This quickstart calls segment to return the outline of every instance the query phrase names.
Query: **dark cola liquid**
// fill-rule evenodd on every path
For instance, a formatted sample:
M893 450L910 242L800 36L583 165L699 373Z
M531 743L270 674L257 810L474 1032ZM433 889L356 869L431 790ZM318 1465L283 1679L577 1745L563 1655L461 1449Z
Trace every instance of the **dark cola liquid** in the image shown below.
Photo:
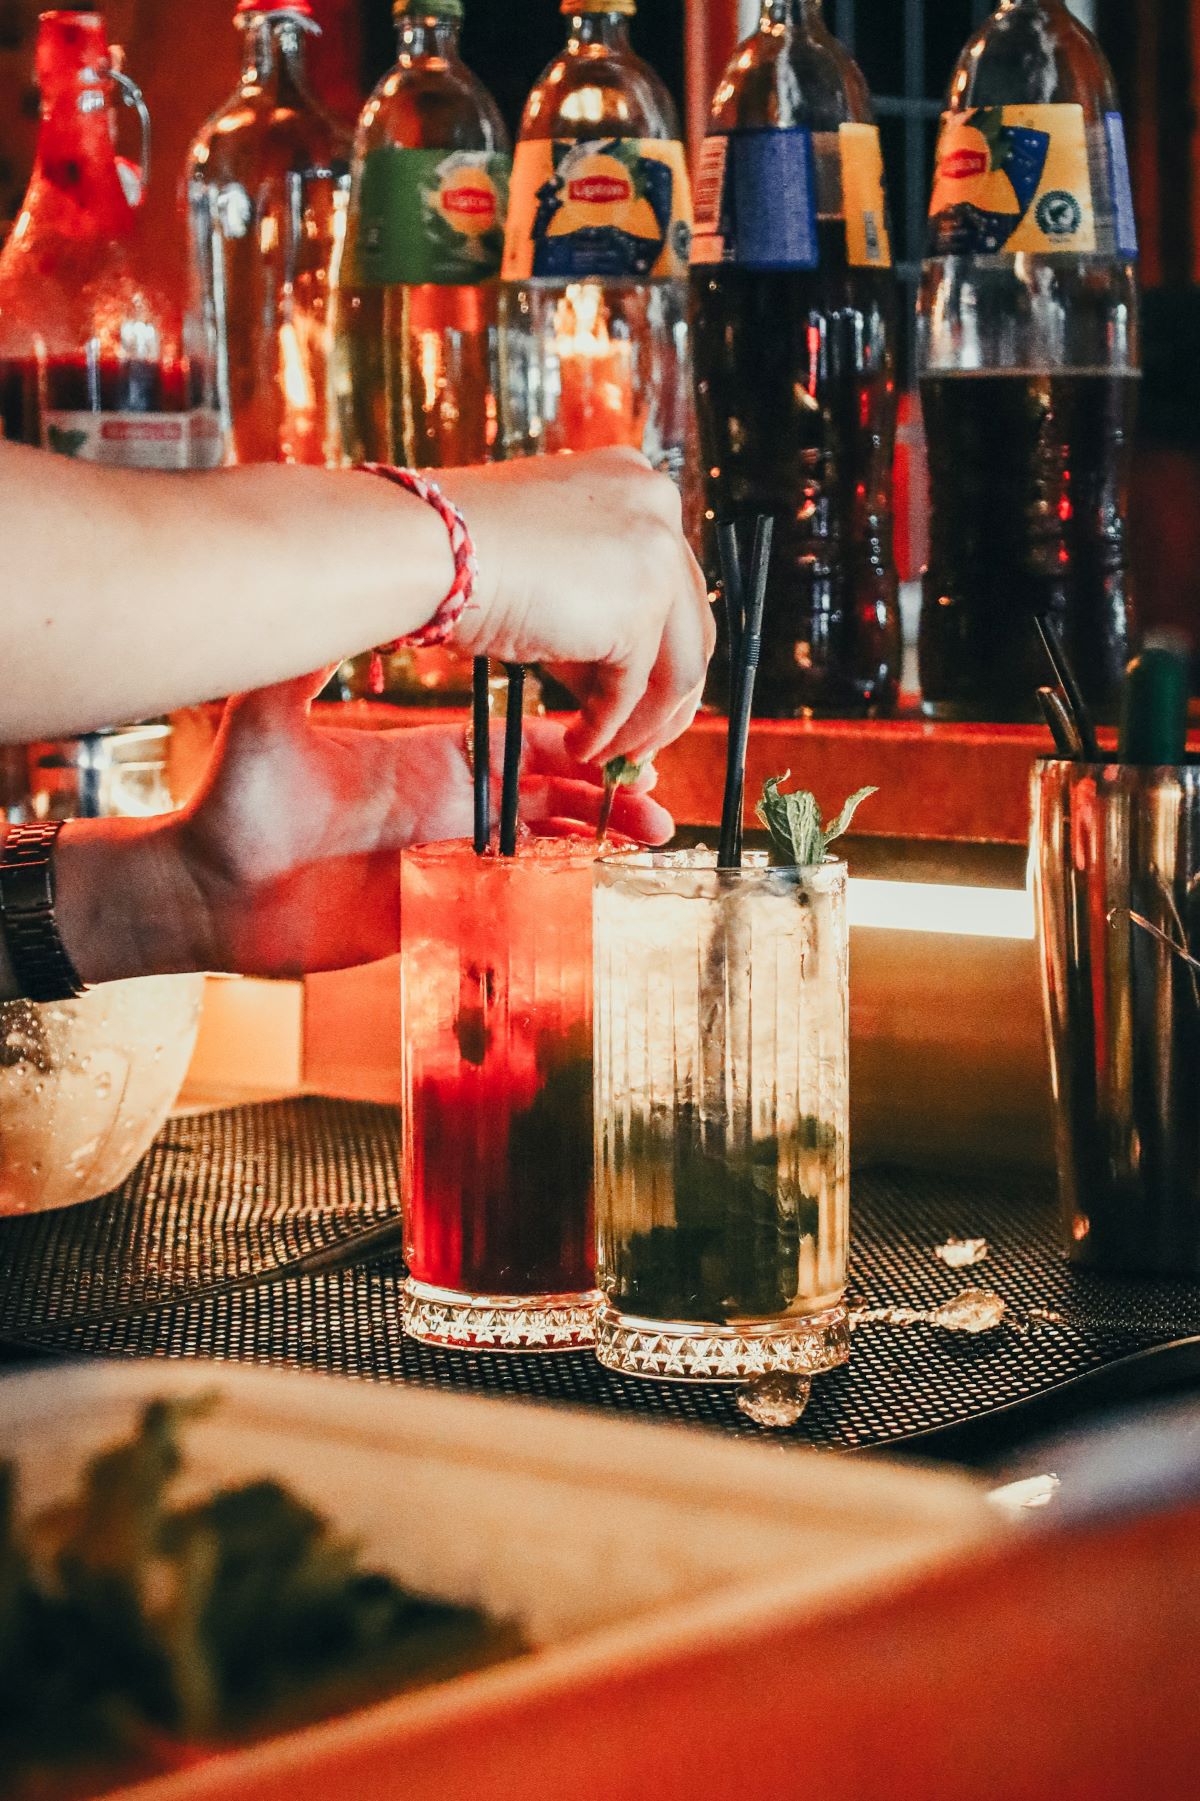
M920 672L926 712L949 719L1020 720L1038 718L1036 689L1052 679L1034 622L1038 612L1054 617L1087 699L1102 717L1115 715L1128 648L1129 610L1125 532L1127 463L1139 381L1136 374L1099 371L927 375L921 385L930 470L931 537L920 632Z
M96 359L81 357L0 359L0 432L6 440L41 447L45 415L49 412L176 413L189 406L189 377L179 365L118 358Z
M821 268L811 272L762 272L733 267L696 268L692 273L692 321L706 506L705 570L713 587L719 576L714 520L771 513L776 527L755 703L756 714L778 717L863 715L888 712L896 700L901 652L892 538L891 489L895 418L894 373L895 290L892 272L847 267L843 226L821 225ZM718 609L720 640L710 679L709 701L726 706L729 674L724 622Z

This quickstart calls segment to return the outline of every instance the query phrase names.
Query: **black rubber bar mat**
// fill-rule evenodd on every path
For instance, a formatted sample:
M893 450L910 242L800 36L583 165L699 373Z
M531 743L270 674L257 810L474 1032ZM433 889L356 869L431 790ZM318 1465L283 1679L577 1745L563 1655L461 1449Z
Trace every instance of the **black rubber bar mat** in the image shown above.
M618 1410L758 1436L762 1430L738 1410L735 1389L625 1380L604 1371L589 1355L468 1355L435 1350L406 1339L400 1327L398 1258L297 1275L297 1262L353 1257L398 1218L398 1123L392 1109L308 1098L172 1121L132 1179L113 1196L86 1207L0 1222L0 1339L68 1353L231 1359ZM788 1439L844 1448L876 1446L959 1427L1121 1365L1136 1353L1200 1333L1200 1283L1111 1279L1071 1268L1058 1258L1053 1184L1049 1176L950 1178L873 1168L855 1174L852 1304L860 1313L849 1367L816 1379L806 1412ZM974 1336L928 1323L877 1317L893 1309L928 1312L971 1287L987 1288L1007 1303L1001 1324ZM939 1244L968 1237L987 1240L987 1258L955 1271L934 1255Z

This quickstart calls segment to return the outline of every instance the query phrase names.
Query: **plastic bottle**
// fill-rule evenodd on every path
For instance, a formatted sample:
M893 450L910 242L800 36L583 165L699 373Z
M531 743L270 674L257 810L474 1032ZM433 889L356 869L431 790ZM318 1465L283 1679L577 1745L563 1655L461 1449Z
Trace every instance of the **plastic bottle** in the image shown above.
M351 457L420 466L463 466L491 459L497 437L497 297L511 162L507 135L495 103L458 54L462 0L398 0L399 60L375 90L361 116L356 139L350 225L339 281L338 316L339 385L344 438Z
M899 685L900 635L892 536L896 298L879 137L863 75L824 23L820 0L764 0L758 29L737 51L717 89L698 179L697 225L692 254L693 331L706 501L706 560L713 585L718 579L714 526L770 513L776 526L754 709L767 717L882 714L892 710ZM722 635L710 683L710 699L724 705L728 691L728 652Z
M691 233L691 189L676 111L664 84L631 47L628 31L636 0L562 0L568 33L565 49L547 68L526 103L516 154L504 260L501 407L503 448L506 456L631 444L682 483L692 415L685 273Z
M1005 720L1036 717L1036 688L1048 677L1033 618L1052 616L1087 700L1101 716L1115 717L1130 630L1125 530L1128 459L1139 375L1136 241L1123 134L1111 74L1095 39L1058 0L1006 0L966 47L953 79L939 139L930 215L930 240L919 299L918 360L930 462L931 538L920 631L920 665L925 711L936 718Z

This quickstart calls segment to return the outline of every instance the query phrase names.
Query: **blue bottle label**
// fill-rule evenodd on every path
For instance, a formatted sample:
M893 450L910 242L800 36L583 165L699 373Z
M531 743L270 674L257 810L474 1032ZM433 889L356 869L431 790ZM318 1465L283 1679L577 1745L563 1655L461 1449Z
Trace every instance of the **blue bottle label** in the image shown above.
M814 134L806 128L744 130L707 137L702 151L697 186L697 213L692 266L728 264L765 271L813 270L819 265L818 219L844 222L846 261L853 267L891 268L892 256L878 128L867 122L845 122L835 131Z
M1138 246L1132 187L1122 119L1120 113L1114 111L1105 115L1105 134L1107 142L1116 247L1119 254L1131 260L1138 258Z
M692 250L692 265L733 264L750 269L784 271L811 270L818 266L816 165L812 133L806 127L739 131L706 138L697 181L697 218Z

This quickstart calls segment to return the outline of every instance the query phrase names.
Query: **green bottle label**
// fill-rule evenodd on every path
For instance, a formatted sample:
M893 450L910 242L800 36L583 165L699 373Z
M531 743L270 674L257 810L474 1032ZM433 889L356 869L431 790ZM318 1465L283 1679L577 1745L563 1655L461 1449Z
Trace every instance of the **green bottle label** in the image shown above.
M505 155L487 151L454 151L385 146L367 153L352 204L343 280L350 286L435 285L474 285L497 277L502 260L511 160Z

